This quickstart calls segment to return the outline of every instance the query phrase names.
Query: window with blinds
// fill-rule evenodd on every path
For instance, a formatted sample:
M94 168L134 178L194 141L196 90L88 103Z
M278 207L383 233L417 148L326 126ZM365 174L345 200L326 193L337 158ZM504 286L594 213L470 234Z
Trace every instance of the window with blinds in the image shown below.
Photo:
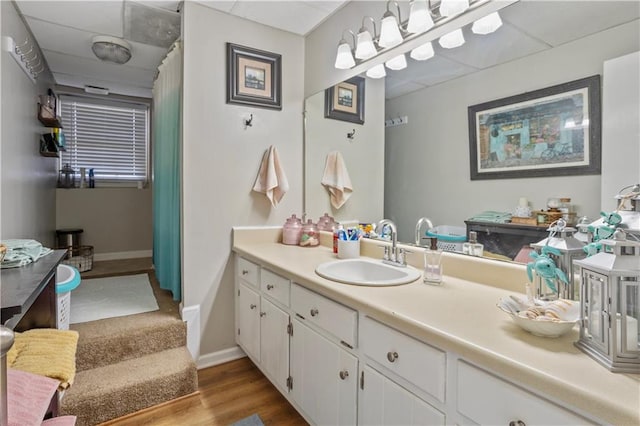
M87 177L90 169L94 169L95 181L100 183L117 182L144 182L148 180L149 105L122 102L104 101L97 99L64 95L60 97L62 122L65 139L66 151L61 152L61 165L68 164L78 173L82 167L86 169Z

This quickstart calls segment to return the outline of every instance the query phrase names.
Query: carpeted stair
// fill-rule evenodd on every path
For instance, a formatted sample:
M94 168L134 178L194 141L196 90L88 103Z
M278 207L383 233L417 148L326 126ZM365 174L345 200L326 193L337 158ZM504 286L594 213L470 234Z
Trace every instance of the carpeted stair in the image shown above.
M158 288L153 288L161 310L152 312L71 325L71 329L78 331L80 336L76 356L77 373L73 385L63 394L60 405L61 414L77 415L77 425L93 425L126 415L197 391L197 372L195 364L186 347L186 325L177 314L177 309L172 309L167 301L161 299Z

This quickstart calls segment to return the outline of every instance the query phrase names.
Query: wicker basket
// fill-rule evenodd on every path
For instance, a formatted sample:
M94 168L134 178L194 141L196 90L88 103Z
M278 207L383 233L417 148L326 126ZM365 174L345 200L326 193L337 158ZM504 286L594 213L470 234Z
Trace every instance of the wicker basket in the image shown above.
M467 240L466 235L466 229L467 228L447 225L439 225L426 232L426 236L438 239L437 245L438 249L445 251L455 251L462 252L463 243Z
M58 307L57 322L57 329L64 330L68 330L70 322L70 304L71 292L69 291L63 293L57 294L57 303Z
M76 248L70 248L69 251L68 258L62 261L62 263L75 267L79 272L83 272L88 271L92 269L94 249L93 246L80 246Z

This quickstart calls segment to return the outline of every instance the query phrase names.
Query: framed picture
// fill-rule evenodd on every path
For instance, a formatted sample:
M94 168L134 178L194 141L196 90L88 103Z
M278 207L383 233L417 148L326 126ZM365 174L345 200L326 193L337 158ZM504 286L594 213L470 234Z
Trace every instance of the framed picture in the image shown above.
M468 107L471 180L554 176L599 174L601 169L601 112L600 75L590 77Z
M365 80L363 77L354 77L325 90L325 118L340 120L360 124L364 124L364 110Z
M227 103L253 106L281 110L282 106L281 99L281 55L234 44L227 42Z

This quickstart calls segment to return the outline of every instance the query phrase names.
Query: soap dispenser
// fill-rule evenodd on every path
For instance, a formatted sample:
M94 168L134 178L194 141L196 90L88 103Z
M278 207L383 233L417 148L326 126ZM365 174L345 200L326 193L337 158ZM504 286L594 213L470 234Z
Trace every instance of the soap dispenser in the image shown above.
M477 238L477 233L474 231L469 231L469 241L463 244L463 253L479 257L483 256L484 247L482 243L478 243Z
M424 283L440 285L443 279L442 260L442 250L439 250L437 246L437 238L430 238L430 247L425 250L424 255L424 266L423 281Z

